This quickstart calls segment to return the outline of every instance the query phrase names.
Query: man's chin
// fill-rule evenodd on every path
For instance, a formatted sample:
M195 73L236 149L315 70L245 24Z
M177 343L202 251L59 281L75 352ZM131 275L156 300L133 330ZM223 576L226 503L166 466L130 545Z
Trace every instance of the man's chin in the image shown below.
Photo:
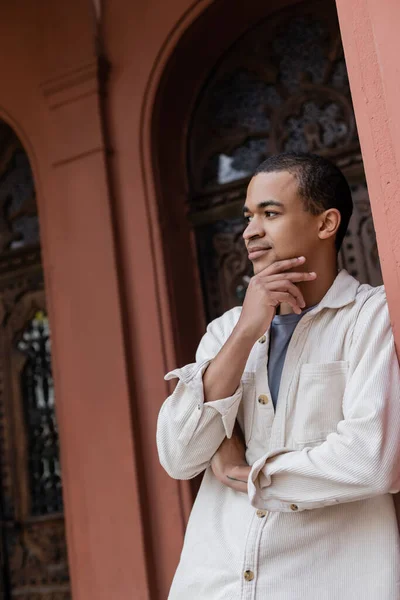
M256 275L264 270L272 264L273 264L274 260L275 259L271 259L262 261L258 260L252 262L253 266L254 275Z

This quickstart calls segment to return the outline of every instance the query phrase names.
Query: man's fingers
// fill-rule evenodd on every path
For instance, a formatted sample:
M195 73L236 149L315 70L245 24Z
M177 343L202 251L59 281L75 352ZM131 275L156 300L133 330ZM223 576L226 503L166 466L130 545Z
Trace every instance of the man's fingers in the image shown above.
M249 465L238 465L231 469L227 475L228 485L233 489L239 492L246 493L248 492L247 484L249 473Z
M270 282L279 281L283 279L287 279L291 281L296 283L315 280L317 276L315 272L309 272L311 273L303 272L283 272L278 274L270 275L266 274L266 268L256 276L261 280Z
M279 280L268 284L268 291L282 292L286 292L293 296L297 303L300 308L305 308L305 303L303 295L299 288L293 283L287 279L283 280Z
M240 482L234 481L229 481L229 487L234 490L238 492L240 492L246 494L248 493L248 490L247 483Z
M286 271L294 268L304 264L306 260L304 256L290 259L285 259L274 263L265 268L262 272L265 275L272 275L285 272Z
M249 467L246 463L245 465L237 465L235 468L235 476L239 479L243 481L247 484L249 473Z
M276 291L278 292L270 292L273 298L276 303L276 306L283 303L289 304L293 309L296 314L300 314L302 312L302 308L299 304L298 300L294 296L288 292Z

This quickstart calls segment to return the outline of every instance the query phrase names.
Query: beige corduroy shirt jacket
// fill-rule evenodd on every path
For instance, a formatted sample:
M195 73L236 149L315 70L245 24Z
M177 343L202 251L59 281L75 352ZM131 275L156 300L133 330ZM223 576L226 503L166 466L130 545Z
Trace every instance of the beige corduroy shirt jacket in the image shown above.
M268 332L253 346L239 387L233 396L209 403L203 401L202 374L229 336L240 315L240 308L232 309L209 325L197 351L196 362L165 375L167 379L178 378L177 388L160 409L157 438L160 461L171 477L187 480L206 471L188 523L182 556L168 597L173 600L400 600L400 563L399 540L392 493L399 490L400 406L400 378L384 290L360 284L345 271L341 271L323 300L300 320L289 344L275 413L268 386ZM248 483L248 495L235 492L217 481L208 464L226 435L231 436L236 418L240 422L246 438L247 460L252 467Z

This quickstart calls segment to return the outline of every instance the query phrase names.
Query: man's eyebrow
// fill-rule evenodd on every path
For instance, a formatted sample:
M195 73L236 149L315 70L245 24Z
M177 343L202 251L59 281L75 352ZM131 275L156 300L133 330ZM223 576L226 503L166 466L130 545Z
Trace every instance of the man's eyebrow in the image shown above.
M275 207L284 208L283 204L277 201L273 200L267 200L257 204L257 209L263 209L271 207ZM245 205L243 208L243 212L245 213L247 212L251 212L251 210Z

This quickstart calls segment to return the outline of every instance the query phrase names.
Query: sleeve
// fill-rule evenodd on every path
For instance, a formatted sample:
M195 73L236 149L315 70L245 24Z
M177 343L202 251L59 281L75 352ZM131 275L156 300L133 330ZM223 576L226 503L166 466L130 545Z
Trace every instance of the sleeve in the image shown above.
M173 393L163 404L159 414L157 428L157 444L160 462L169 475L176 479L191 479L206 469L215 453L225 437L231 437L242 395L241 383L232 396L210 402L204 402L203 374L211 361L217 354L229 336L236 322L235 316L238 309L234 309L209 324L196 353L196 362L174 370L165 376L166 380L178 378L178 383Z
M284 450L263 457L254 464L250 472L248 486L250 501L253 506L273 511L285 512L306 510L365 499L371 497L399 491L400 419L400 380L399 369L385 296L383 290L368 299L361 310L354 328L350 360L350 370L343 401L343 420L321 445L296 451Z

